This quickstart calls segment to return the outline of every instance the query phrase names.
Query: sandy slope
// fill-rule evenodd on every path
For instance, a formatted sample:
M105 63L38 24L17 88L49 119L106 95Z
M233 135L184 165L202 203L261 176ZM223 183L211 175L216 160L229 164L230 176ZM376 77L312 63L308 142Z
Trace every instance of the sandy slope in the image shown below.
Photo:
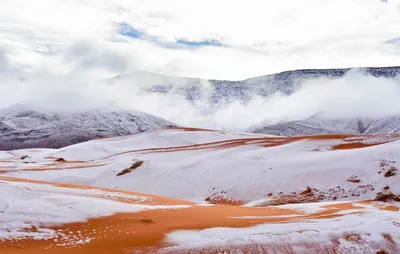
M359 249L376 250L382 248L398 251L399 232L396 220L400 219L399 206L389 205L382 206L369 202L304 204L295 206L262 208L214 205L210 206L199 205L189 202L142 194L72 185L64 185L23 180L1 177L0 182L0 190L11 188L6 202L2 201L3 218L9 216L17 217L24 222L23 226L12 223L0 219L0 247L2 253L38 253L42 252L55 253L133 253L140 250L145 252L176 253L210 249L210 243L219 250L236 248L249 249L262 245L266 248L283 249L291 248L287 243L281 242L283 235L292 238L293 246L306 246L313 242L315 250L341 250L353 248L354 241L368 241L359 245ZM20 204L7 201L23 196L15 188L22 188L36 204L28 209L31 204L24 202ZM319 230L322 242L316 244L312 231ZM347 227L348 220L358 221L359 227ZM294 236L299 232L304 230L303 237ZM247 241L255 236L266 238ZM57 209L62 209L63 214L56 214ZM93 205L104 206L93 210ZM334 221L336 226L327 231ZM64 207L68 200L70 207ZM236 228L242 228L239 232Z
M220 253L224 251L252 253L374 253L382 248L393 254L400 251L400 214L398 205L372 202L377 192L400 192L399 176L397 170L400 153L400 135L330 135L306 137L277 137L194 129L177 128L118 138L95 140L60 149L34 149L0 152L0 223L0 253ZM121 174L138 161L138 166Z
M364 135L329 135L294 137L280 137L253 135L193 129L167 129L138 135L108 139L96 140L56 150L20 150L0 153L0 173L8 176L48 181L78 184L135 191L201 202L243 204L259 200L266 205L265 201L286 198L290 195L297 196L310 186L315 197L304 201L313 202L319 201L372 199L387 186L394 192L400 192L400 180L398 171L400 159L400 134ZM120 173L139 161L144 162L139 167L122 176ZM66 161L58 162L56 158L62 158ZM394 175L385 177L392 170ZM30 156L22 160L21 156Z

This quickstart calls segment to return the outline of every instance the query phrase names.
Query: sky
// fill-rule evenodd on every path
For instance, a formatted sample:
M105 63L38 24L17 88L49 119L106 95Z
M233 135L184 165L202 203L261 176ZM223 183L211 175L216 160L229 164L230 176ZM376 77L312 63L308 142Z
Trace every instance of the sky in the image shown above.
M206 101L193 105L183 98L173 94L160 95L143 92L148 82L144 74L114 86L107 85L104 81L116 75L138 73L144 71L179 77L197 77L207 79L239 80L293 69L355 67L400 66L400 0L288 0L284 1L258 0L65 0L0 0L0 108L19 103L41 104L44 108L62 110L110 106L147 112L174 122L180 125L241 130L263 122L274 122L304 119L320 112L332 112L337 116L355 117L359 116L372 117L400 114L400 89L397 81L361 75L348 75L338 80L317 80L303 84L290 96L278 93L266 98L254 94L247 104L235 101L215 107ZM205 94L211 88L205 79L203 86Z
M177 76L238 80L293 69L400 65L400 0L289 0L285 1L245 0L201 0L15 0L0 0L0 72L50 72L54 74L65 74L74 71L93 71L102 76L124 73L134 70L141 70Z

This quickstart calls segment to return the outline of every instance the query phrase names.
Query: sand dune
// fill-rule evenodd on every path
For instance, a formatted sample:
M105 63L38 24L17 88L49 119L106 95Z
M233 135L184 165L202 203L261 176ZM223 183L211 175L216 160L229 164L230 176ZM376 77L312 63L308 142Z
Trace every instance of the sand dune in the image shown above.
M329 224L334 217L338 224L348 216L362 221L362 217L378 215L385 218L385 222L393 220L392 225L386 225L386 230L396 228L395 219L399 219L398 206L376 204L369 201L343 203L339 202L328 204L317 204L288 207L266 207L262 208L218 205L206 206L179 200L130 192L103 189L74 185L65 185L0 177L1 188L23 186L34 194L39 207L43 196L51 194L53 198L47 206L47 210L58 205L59 201L66 198L63 193L70 197L83 197L88 198L82 208L90 204L91 199L107 200L118 195L136 197L132 199L126 199L112 198L121 206L105 209L113 211L97 211L93 214L86 214L87 218L80 222L76 215L64 214L65 221L59 225L42 215L45 219L35 216L37 212L28 210L22 213L22 207L10 205L2 212L7 216L19 213L25 221L29 219L30 223L14 232L13 225L4 224L2 220L0 247L7 253L38 253L42 252L55 253L133 253L137 251L152 252L182 253L187 251L186 247L181 248L183 237L180 244L175 244L170 235L183 230L204 230L218 227L235 228L249 228L258 225L279 225L283 223L296 224L296 231L301 231L304 225L300 222L308 222L320 229L327 241L337 241L336 237L323 232L324 224ZM385 247L387 249L396 250L378 229L367 232L344 227L339 230L347 233L342 233L338 236L345 239L351 235L371 235L378 236L379 240L374 242L375 248ZM251 249L253 244L239 242L232 244L238 248ZM344 246L340 245L334 246L315 247L338 250ZM229 241L218 248L229 250L232 246ZM258 229L258 234L270 234L267 229ZM398 235L387 233L390 239L397 239ZM297 244L309 244L300 239ZM46 232L47 236L41 236L42 232ZM222 238L230 236L221 234ZM42 188L47 191L43 195ZM294 233L290 231L284 232L288 234ZM51 210L46 211L51 214Z
M291 137L281 137L253 135L207 130L177 128L164 130L133 136L96 140L60 149L39 151L21 150L11 152L0 152L0 174L14 177L130 190L182 199L220 204L244 204L260 199L277 200L271 203L294 202L293 196L298 200L299 195L308 186L312 187L314 196L300 202L312 202L334 200L374 199L377 193L382 191L385 186L389 186L393 192L400 192L398 175L396 173L400 159L397 152L400 138L400 134L350 135L330 135ZM128 171L137 161L142 161L140 167ZM384 177L391 172L395 174L390 177ZM385 160L388 165L380 166Z
M374 135L331 135L292 137L263 136L198 129L177 128L124 137L96 140L60 149L35 149L0 152L0 194L4 197L0 202L0 253L219 253L223 252L266 253L375 253L382 249L392 253L400 252L400 205L371 201L379 193L398 193L400 184L397 172L400 134Z

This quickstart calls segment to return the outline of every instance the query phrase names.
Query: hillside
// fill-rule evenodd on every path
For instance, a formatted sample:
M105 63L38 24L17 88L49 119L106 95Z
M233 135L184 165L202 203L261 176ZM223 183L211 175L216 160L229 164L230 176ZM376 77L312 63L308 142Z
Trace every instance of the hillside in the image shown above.
M282 136L295 136L310 135L333 134L341 133L342 134L354 134L395 133L400 132L400 116L384 117L376 119L360 118L347 118L341 119L329 117L325 117L322 115L318 114L304 120L284 122L276 124L270 125L267 123L251 127L247 131L254 133L266 134Z
M398 171L400 158L398 152L400 138L399 134L360 135L335 135L292 137L277 137L191 129L166 129L132 136L91 141L55 150L24 150L0 153L2 173L7 176L47 181L78 184L128 190L200 202L223 202L243 204L257 202L279 202L282 196L298 195L306 190L308 186L312 188L312 200L319 201L372 199L387 186L394 192L400 192ZM391 172L394 176L384 177Z
M117 136L134 134L142 132L151 131L167 127L173 127L177 125L163 119L141 112L134 111L112 110L102 109L77 112L59 112L20 105L16 105L11 107L0 109L0 150L10 150L28 148L58 148L97 138L113 137Z
M255 95L263 97L267 97L277 92L285 94L291 94L303 82L319 78L340 79L352 70L356 70L362 73L376 77L394 78L400 75L400 67L396 66L394 67L387 67L365 68L351 69L347 68L339 69L311 69L287 71L279 73L246 79L238 81L218 80L210 80L195 78L172 77L154 73L141 71L136 71L114 77L106 80L107 84L116 86L124 84L136 85L140 85L142 90L150 93L173 94L183 95L188 101L193 102L204 100L212 104L235 100L246 101Z
M58 149L31 149L0 152L0 193L4 198L0 202L0 249L10 253L127 253L203 253L236 252L321 253L350 253L354 252L373 253L383 249L391 253L398 253L400 236L398 232L399 205L395 203L372 202L400 199L391 193L400 193L399 162L400 134L348 135L330 135L291 137L282 137L197 129L177 128L153 131L130 136L90 141Z

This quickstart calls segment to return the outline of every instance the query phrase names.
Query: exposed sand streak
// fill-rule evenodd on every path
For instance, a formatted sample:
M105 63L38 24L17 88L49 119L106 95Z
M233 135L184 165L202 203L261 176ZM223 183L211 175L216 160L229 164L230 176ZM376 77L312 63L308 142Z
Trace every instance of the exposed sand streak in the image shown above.
M0 177L1 181L13 181L42 184L48 184L65 188L95 189L113 193L121 193L147 197L146 201L118 200L123 202L153 205L191 205L191 207L183 209L168 209L148 210L136 213L121 213L106 217L90 219L83 223L73 223L60 226L50 227L54 230L68 232L73 235L78 234L84 238L90 239L90 242L83 244L77 244L65 247L62 239L41 240L33 240L27 239L23 240L5 241L0 242L0 247L2 253L58 253L126 253L126 251L145 250L150 247L154 250L171 245L164 241L166 234L175 230L197 230L216 227L232 227L236 228L247 227L267 223L289 223L295 221L301 221L313 219L324 219L345 216L344 210L348 213L358 213L363 210L365 205L373 204L371 201L349 202L322 206L323 210L309 214L291 209L276 207L265 207L261 208L251 207L221 205L205 206L197 205L191 202L132 192L76 185L42 182L6 177ZM393 207L384 206L378 209L394 211Z

